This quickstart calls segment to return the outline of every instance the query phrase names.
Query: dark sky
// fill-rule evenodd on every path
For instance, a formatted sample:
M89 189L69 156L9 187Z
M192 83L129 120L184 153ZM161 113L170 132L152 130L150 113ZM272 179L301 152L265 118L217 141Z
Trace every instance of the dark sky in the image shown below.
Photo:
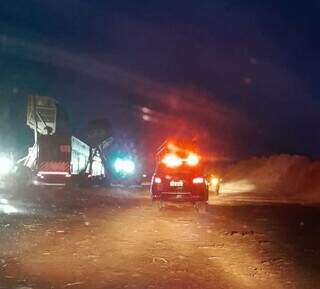
M11 120L19 142L31 134L24 125L26 96L30 94L48 95L56 98L69 114L71 128L79 133L87 121L99 117L109 117L118 131L124 128L132 131L146 148L154 148L163 137L175 134L196 136L210 156L239 158L254 155L281 153L306 154L313 157L319 157L320 147L319 81L320 69L319 13L320 1L253 1L134 1L70 0L66 1L46 0L13 0L0 2L0 92L3 120ZM7 128L2 124L2 135Z

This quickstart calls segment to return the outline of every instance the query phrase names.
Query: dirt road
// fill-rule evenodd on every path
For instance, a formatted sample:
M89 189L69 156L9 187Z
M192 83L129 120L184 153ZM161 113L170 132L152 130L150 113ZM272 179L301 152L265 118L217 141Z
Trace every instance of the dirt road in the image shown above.
M293 288L318 288L320 283L320 208L299 205L254 203L224 201L223 197L211 203L206 214L199 214L191 206L181 207L167 207L161 211L151 206L145 190L139 189L128 191L119 188L115 190L93 190L72 192L60 191L17 195L11 198L3 194L0 200L2 207L9 206L17 210L3 212L0 216L0 288L40 289L53 288L199 288L272 288L276 289Z

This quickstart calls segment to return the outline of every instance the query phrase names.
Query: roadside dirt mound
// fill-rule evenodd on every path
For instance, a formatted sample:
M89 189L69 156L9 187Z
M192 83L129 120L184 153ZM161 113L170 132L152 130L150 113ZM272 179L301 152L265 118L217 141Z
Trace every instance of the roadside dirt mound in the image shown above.
M250 191L275 193L280 192L284 194L293 194L306 193L320 197L320 161L313 161L304 156L294 155L275 155L270 157L252 158L248 160L241 161L233 165L228 168L224 177L225 184L232 183L246 184ZM239 189L243 191L240 185Z

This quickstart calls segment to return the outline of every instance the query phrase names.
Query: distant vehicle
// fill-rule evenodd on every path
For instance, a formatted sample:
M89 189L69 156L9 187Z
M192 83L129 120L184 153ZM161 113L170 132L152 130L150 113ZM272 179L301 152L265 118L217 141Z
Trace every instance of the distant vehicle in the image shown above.
M200 211L205 210L208 199L208 184L204 175L201 159L199 155L189 148L181 147L171 143L167 143L158 151L156 168L151 183L151 189L152 201L161 207L162 207L165 202L189 202L195 205Z
M70 184L87 184L97 182L102 182L106 176L103 162L98 152L92 155L93 149L88 145L79 139L73 136L54 134L56 135L38 135L38 140L34 147L30 149L29 154L25 160L24 165L30 169L34 178L32 182L35 185L42 185L59 184L63 185Z
M115 186L129 187L133 187L140 186L142 181L141 165L141 161L137 150L136 143L135 139L131 137L126 133L122 133L115 136L112 145L110 145L106 155L108 156L107 163L107 168L109 172L111 184Z
M137 171L136 164L136 160L129 156L125 156L123 157L117 157L112 164L113 169L112 172L111 177L112 175L112 180L111 180L113 185L121 185L127 187L134 185L138 185L139 183L137 176L136 169Z
M29 150L28 155L17 162L15 177L17 183L23 184L44 185L67 185L78 184L83 185L96 184L108 184L105 169L105 159L103 158L102 149L107 146L112 141L110 137L106 138L107 134L102 134L95 137L98 126L92 126L90 131L92 134L91 140L92 140L91 146L77 138L68 134L62 134L56 131L57 119L57 103L54 98L45 96L31 96L28 98L27 115L27 125L34 130L34 145Z
M214 195L212 196L218 196L220 192L220 187L222 180L221 178L216 175L210 175L207 179L209 187L209 191Z

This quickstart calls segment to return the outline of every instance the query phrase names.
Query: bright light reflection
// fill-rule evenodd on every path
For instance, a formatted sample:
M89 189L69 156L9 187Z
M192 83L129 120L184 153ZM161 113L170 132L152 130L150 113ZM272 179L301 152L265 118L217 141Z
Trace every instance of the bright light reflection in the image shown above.
M0 204L8 204L9 203L7 199L1 198L0 199Z
M248 180L244 179L242 180L230 182L223 182L221 185L221 190L220 188L221 193L225 194L240 193L251 192L255 190L256 188L255 184L252 183Z
M12 159L4 156L1 156L0 159L0 175L4 175L7 174L13 169L14 163Z
M18 213L18 210L14 207L10 205L4 204L0 204L0 212L2 212L6 214L9 214Z
M219 178L215 177L212 177L210 181L210 184L213 186L217 186L219 183Z
M121 172L131 174L135 171L135 165L133 161L129 159L116 159L115 164L114 162L114 167L116 172Z
M193 166L197 165L199 162L199 156L195 154L191 153L188 156L186 162L187 160L188 165Z
M166 166L171 167L180 167L178 166L182 165L182 161L181 158L180 158L174 154L167 154L163 159L162 161Z

